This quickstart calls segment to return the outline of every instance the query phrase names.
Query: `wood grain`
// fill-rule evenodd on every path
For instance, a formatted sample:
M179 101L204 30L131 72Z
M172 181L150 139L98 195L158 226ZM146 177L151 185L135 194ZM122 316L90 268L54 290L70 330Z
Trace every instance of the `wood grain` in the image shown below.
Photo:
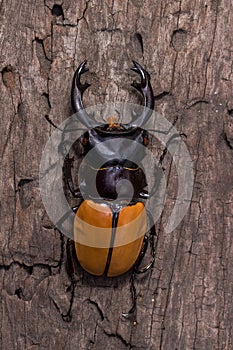
M233 9L230 0L182 1L142 0L115 1L55 1L2 0L0 4L1 26L0 38L1 104L0 135L1 168L0 179L1 249L0 261L1 301L0 311L1 349L128 349L232 349L233 249L232 229L233 213L232 175L233 135L232 37ZM70 284L62 254L64 243L47 216L40 197L38 177L41 154L53 128L45 116L58 125L71 114L70 88L74 70L84 59L88 60L89 72L85 78L92 84L84 98L87 105L119 100L139 103L140 99L130 85L135 77L129 70L132 59L141 63L151 74L151 81L155 94L156 110L172 122L178 116L177 129L187 135L185 141L193 161L195 176L193 195L189 210L181 224L170 234L165 234L164 227L175 199L174 187L176 182L175 170L167 156L164 166L169 186L166 207L157 227L159 235L157 258L153 271L137 280L138 296L137 324L123 320L120 313L130 307L128 275L111 280L98 280L86 274L80 269L75 291L72 322L63 322L61 314L68 312L70 296Z

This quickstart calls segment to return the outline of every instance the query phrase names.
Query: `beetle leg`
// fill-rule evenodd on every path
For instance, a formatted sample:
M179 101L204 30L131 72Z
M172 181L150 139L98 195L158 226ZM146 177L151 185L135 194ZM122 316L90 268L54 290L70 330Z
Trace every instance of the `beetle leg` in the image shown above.
M159 161L160 166L162 166L163 161L167 153L168 148L169 144L173 141L172 140L178 137L184 136L185 138L186 136L186 134L182 133L176 133L172 135L167 142L164 150L163 151Z
M74 186L73 180L71 172L71 167L72 169L74 159L69 157L69 155L68 155L65 157L63 171L65 179L65 180L70 191L74 198L80 198L81 200L82 196L81 193L79 189L75 189Z
M149 239L150 243L151 253L151 257L152 257L150 262L144 267L140 269L137 269L136 272L137 274L141 274L146 272L153 267L155 259L156 253L156 248L154 242L154 235L150 235ZM144 254L145 256L145 253Z
M157 236L155 228L155 226L153 223L153 218L150 212L148 211L147 210L147 215L149 219L150 225L151 227L149 231L149 237L151 253L151 261L148 263L149 264L140 270L137 270L137 273L143 273L147 271L151 268L153 267L156 255L157 243L157 241L155 245L155 236ZM146 235L145 237L147 237ZM144 254L145 256L145 253Z
M126 313L122 313L122 316L127 319L131 318L135 318L135 314L137 302L137 297L136 288L134 283L136 274L139 267L144 257L147 250L148 244L148 238L146 235L143 241L143 245L141 251L137 260L133 267L131 274L130 283L130 287L132 302L132 306L130 310Z
M71 313L74 297L76 282L75 278L76 264L77 263L74 258L76 256L75 249L74 241L73 240L69 238L67 241L66 247L67 259L67 272L70 278L71 282L71 294L70 305L68 310L66 314L62 314L63 321L70 322L72 318L72 314ZM73 212L76 213L79 207L80 206L75 206L77 207L72 207Z
M162 163L165 157L167 152L167 148L170 142L174 139L182 136L187 137L187 135L183 133L175 133L171 135L171 136L166 143L165 149L163 151L161 156L160 157L159 163L162 167ZM173 122L171 126L168 130L162 131L164 130L153 130L153 132L161 133L165 135L168 135L173 127L174 127L178 119L178 117L176 117Z
M73 256L76 256L75 250L74 241L68 238L66 246L67 260L67 271L71 281L71 287L70 285L71 290L71 294L70 305L68 310L66 314L62 314L63 321L70 322L72 318L71 312L74 298L74 297L76 282L75 278L75 274L76 268L75 270L76 262ZM67 212L59 221L56 226L58 226L62 224L62 223L66 218L69 214L71 212ZM71 208L75 214L80 206L76 206ZM58 230L61 234L63 238L64 237L62 233Z
M138 273L139 266L140 266L142 262L148 248L148 238L149 237L145 236L143 241L143 245L138 258L134 266L135 273Z
M130 310L126 313L122 313L122 316L127 319L133 318L134 320L135 318L135 314L137 303L137 297L136 288L134 283L135 279L135 272L133 268L131 275L130 282L130 288L132 300L132 304L133 304Z
M154 241L154 237L156 236L155 226L153 224L152 226L148 233L148 237L147 235L145 235L143 247L142 248L138 259L135 265L135 272L138 274L144 273L150 269L151 267L152 269L155 260L156 252L156 246ZM144 267L140 269L139 268L142 262L148 248L148 243L150 243L151 255L151 261ZM151 214L148 212L147 214L149 218L150 222L152 219Z
M143 199L147 199L150 198L150 195L147 190L144 190L139 193L139 197Z
M126 313L122 313L122 316L127 319L131 318L135 318L135 314L137 303L137 296L135 284L135 280L136 274L139 274L147 272L150 268L152 268L154 263L156 252L156 248L154 244L154 237L156 234L154 224L151 229L149 235L149 239L147 235L144 238L143 245L141 251L132 271L130 281L130 286L132 301L132 306L130 310ZM152 259L148 265L141 269L139 269L140 266L148 248L148 241L150 241Z
M67 271L71 281L71 294L70 305L68 310L66 314L62 314L63 321L70 322L72 318L72 312L71 314L73 302L74 298L76 282L75 277L75 266L76 262L74 259L75 254L75 250L74 241L70 239L68 239L67 242L66 251L67 249Z

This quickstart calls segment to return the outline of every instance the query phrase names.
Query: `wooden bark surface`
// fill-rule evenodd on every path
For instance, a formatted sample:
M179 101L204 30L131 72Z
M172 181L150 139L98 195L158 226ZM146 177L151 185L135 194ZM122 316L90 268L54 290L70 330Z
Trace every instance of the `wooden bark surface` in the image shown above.
M1 303L0 308L1 348L5 350L20 349L149 349L233 349L233 250L232 227L233 201L232 185L233 163L233 103L232 68L233 6L230 0L181 1L142 1L138 0L120 1L56 1L2 0L0 4L1 24L0 94L1 108L0 133L1 169L0 185L1 235L0 287ZM47 216L41 200L38 180L39 166L43 149L53 129L46 119L46 114L57 126L71 114L70 90L74 69L86 58L91 69L86 78L92 85L85 96L87 106L115 100L141 102L130 84L136 75L129 71L132 59L139 62L150 72L157 110L172 122L178 116L177 129L188 136L185 141L193 161L195 180L192 199L189 210L181 224L169 235L163 229L176 195L172 191L177 179L170 170L168 156L165 167L171 193L168 197L165 212L156 227L159 234L157 258L152 272L137 279L138 297L137 323L123 320L120 313L130 307L129 275L96 284L96 279L88 276L81 270L75 291L72 322L64 322L60 315L68 310L70 298L70 283L61 254L63 243L60 236Z

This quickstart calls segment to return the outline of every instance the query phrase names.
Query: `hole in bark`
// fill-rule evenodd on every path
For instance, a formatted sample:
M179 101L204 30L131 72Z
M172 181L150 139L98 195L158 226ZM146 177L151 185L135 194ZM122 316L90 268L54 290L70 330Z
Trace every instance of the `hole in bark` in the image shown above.
M138 32L137 33L136 31L135 36L139 42L141 49L143 55L144 50L143 43L142 35Z
M21 121L23 122L22 126L26 125L27 121L30 116L30 108L27 102L28 101L23 101L19 103L17 107L17 111L18 115L19 116Z
M33 181L33 179L21 179L18 183L18 185L19 189L26 184L27 184Z
M171 43L175 51L180 51L186 47L187 43L187 31L181 28L174 31L173 32L172 36Z
M43 40L38 38L39 37L35 37L34 42L35 40L36 46L36 54L38 58L40 65L41 71L49 73L50 68L51 64L51 60L47 57L46 51L45 49Z
M51 105L49 97L49 94L47 93L43 93L42 96L44 96L47 100L49 108L50 109L51 109Z
M6 74L8 72L12 72L13 70L13 69L10 65L5 67L2 69L2 73L3 77L5 73Z
M35 37L35 40L38 44L43 45L43 40L38 38L39 37Z
M9 66L4 67L1 72L2 73L2 77L4 85L8 88L13 88L13 87L15 83L15 76L14 69L11 65L7 65Z
M17 111L20 116L23 115L24 110L24 106L23 103L19 103L17 109Z
M15 296L16 294L18 298L21 299L22 299L22 297L23 291L21 287L15 290Z
M53 16L57 16L58 17L62 16L63 21L64 19L64 14L62 6L58 4L54 4L54 5L51 11Z
M72 285L70 285L66 288L66 292L70 292L72 289Z
M21 207L23 210L30 206L32 199L32 188L30 185L30 183L34 180L32 179L21 179L18 183L18 190L15 191L18 192L19 192L19 198ZM24 188L25 185L29 185L27 186Z
M228 114L231 116L233 116L233 109L228 109Z

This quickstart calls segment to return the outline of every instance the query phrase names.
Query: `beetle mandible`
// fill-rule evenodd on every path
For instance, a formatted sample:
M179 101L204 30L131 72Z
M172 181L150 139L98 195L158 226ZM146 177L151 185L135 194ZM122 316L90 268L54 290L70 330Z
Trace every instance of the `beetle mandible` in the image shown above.
M138 155L141 151L142 146L147 147L149 137L148 132L141 127L150 118L154 105L154 97L149 74L141 65L134 61L132 70L139 74L141 79L140 84L134 81L131 85L143 95L144 101L144 107L142 113L136 116L132 122L128 124L118 123L115 118L104 124L97 123L85 110L82 99L84 91L90 86L87 82L81 84L81 75L88 71L85 60L79 66L74 75L71 94L72 107L79 119L88 129L78 141L82 145L84 157L99 144L103 145L96 152L95 157L85 166L84 177L78 183L82 182L83 191L88 192L88 196L84 198L79 188L76 189L72 175L73 160L67 155L64 160L63 173L66 184L72 196L82 201L78 207L71 208L75 211L74 232L74 239L67 239L67 265L73 288L69 312L62 318L69 319L71 314L71 310L74 294L75 261L78 261L84 270L93 275L110 277L122 275L131 269L131 291L133 304L129 312L122 314L127 318L134 314L136 307L136 292L134 280L136 274L148 271L153 265L155 258L155 227L151 222L152 218L146 213L144 201L150 196L146 189L147 181L142 168L133 160L136 153L138 158L143 158L143 154ZM151 260L146 266L140 267L147 249L150 245ZM99 241L102 237L101 232L102 228L106 230L108 246L100 247ZM91 241L98 241L98 247L94 244L90 246L80 242L80 236L89 237ZM127 141L133 141L128 152L130 160L118 155L128 146ZM122 236L130 237L130 242L122 245L116 243ZM96 168L94 162L97 156L101 159L102 166ZM109 148L108 140L114 141L115 150ZM133 190L129 195L128 180L133 186ZM94 186L88 179L93 177L97 178ZM102 201L96 198L94 188L98 191ZM118 182L127 180L125 186L123 181L117 191ZM117 156L109 160L118 149Z

